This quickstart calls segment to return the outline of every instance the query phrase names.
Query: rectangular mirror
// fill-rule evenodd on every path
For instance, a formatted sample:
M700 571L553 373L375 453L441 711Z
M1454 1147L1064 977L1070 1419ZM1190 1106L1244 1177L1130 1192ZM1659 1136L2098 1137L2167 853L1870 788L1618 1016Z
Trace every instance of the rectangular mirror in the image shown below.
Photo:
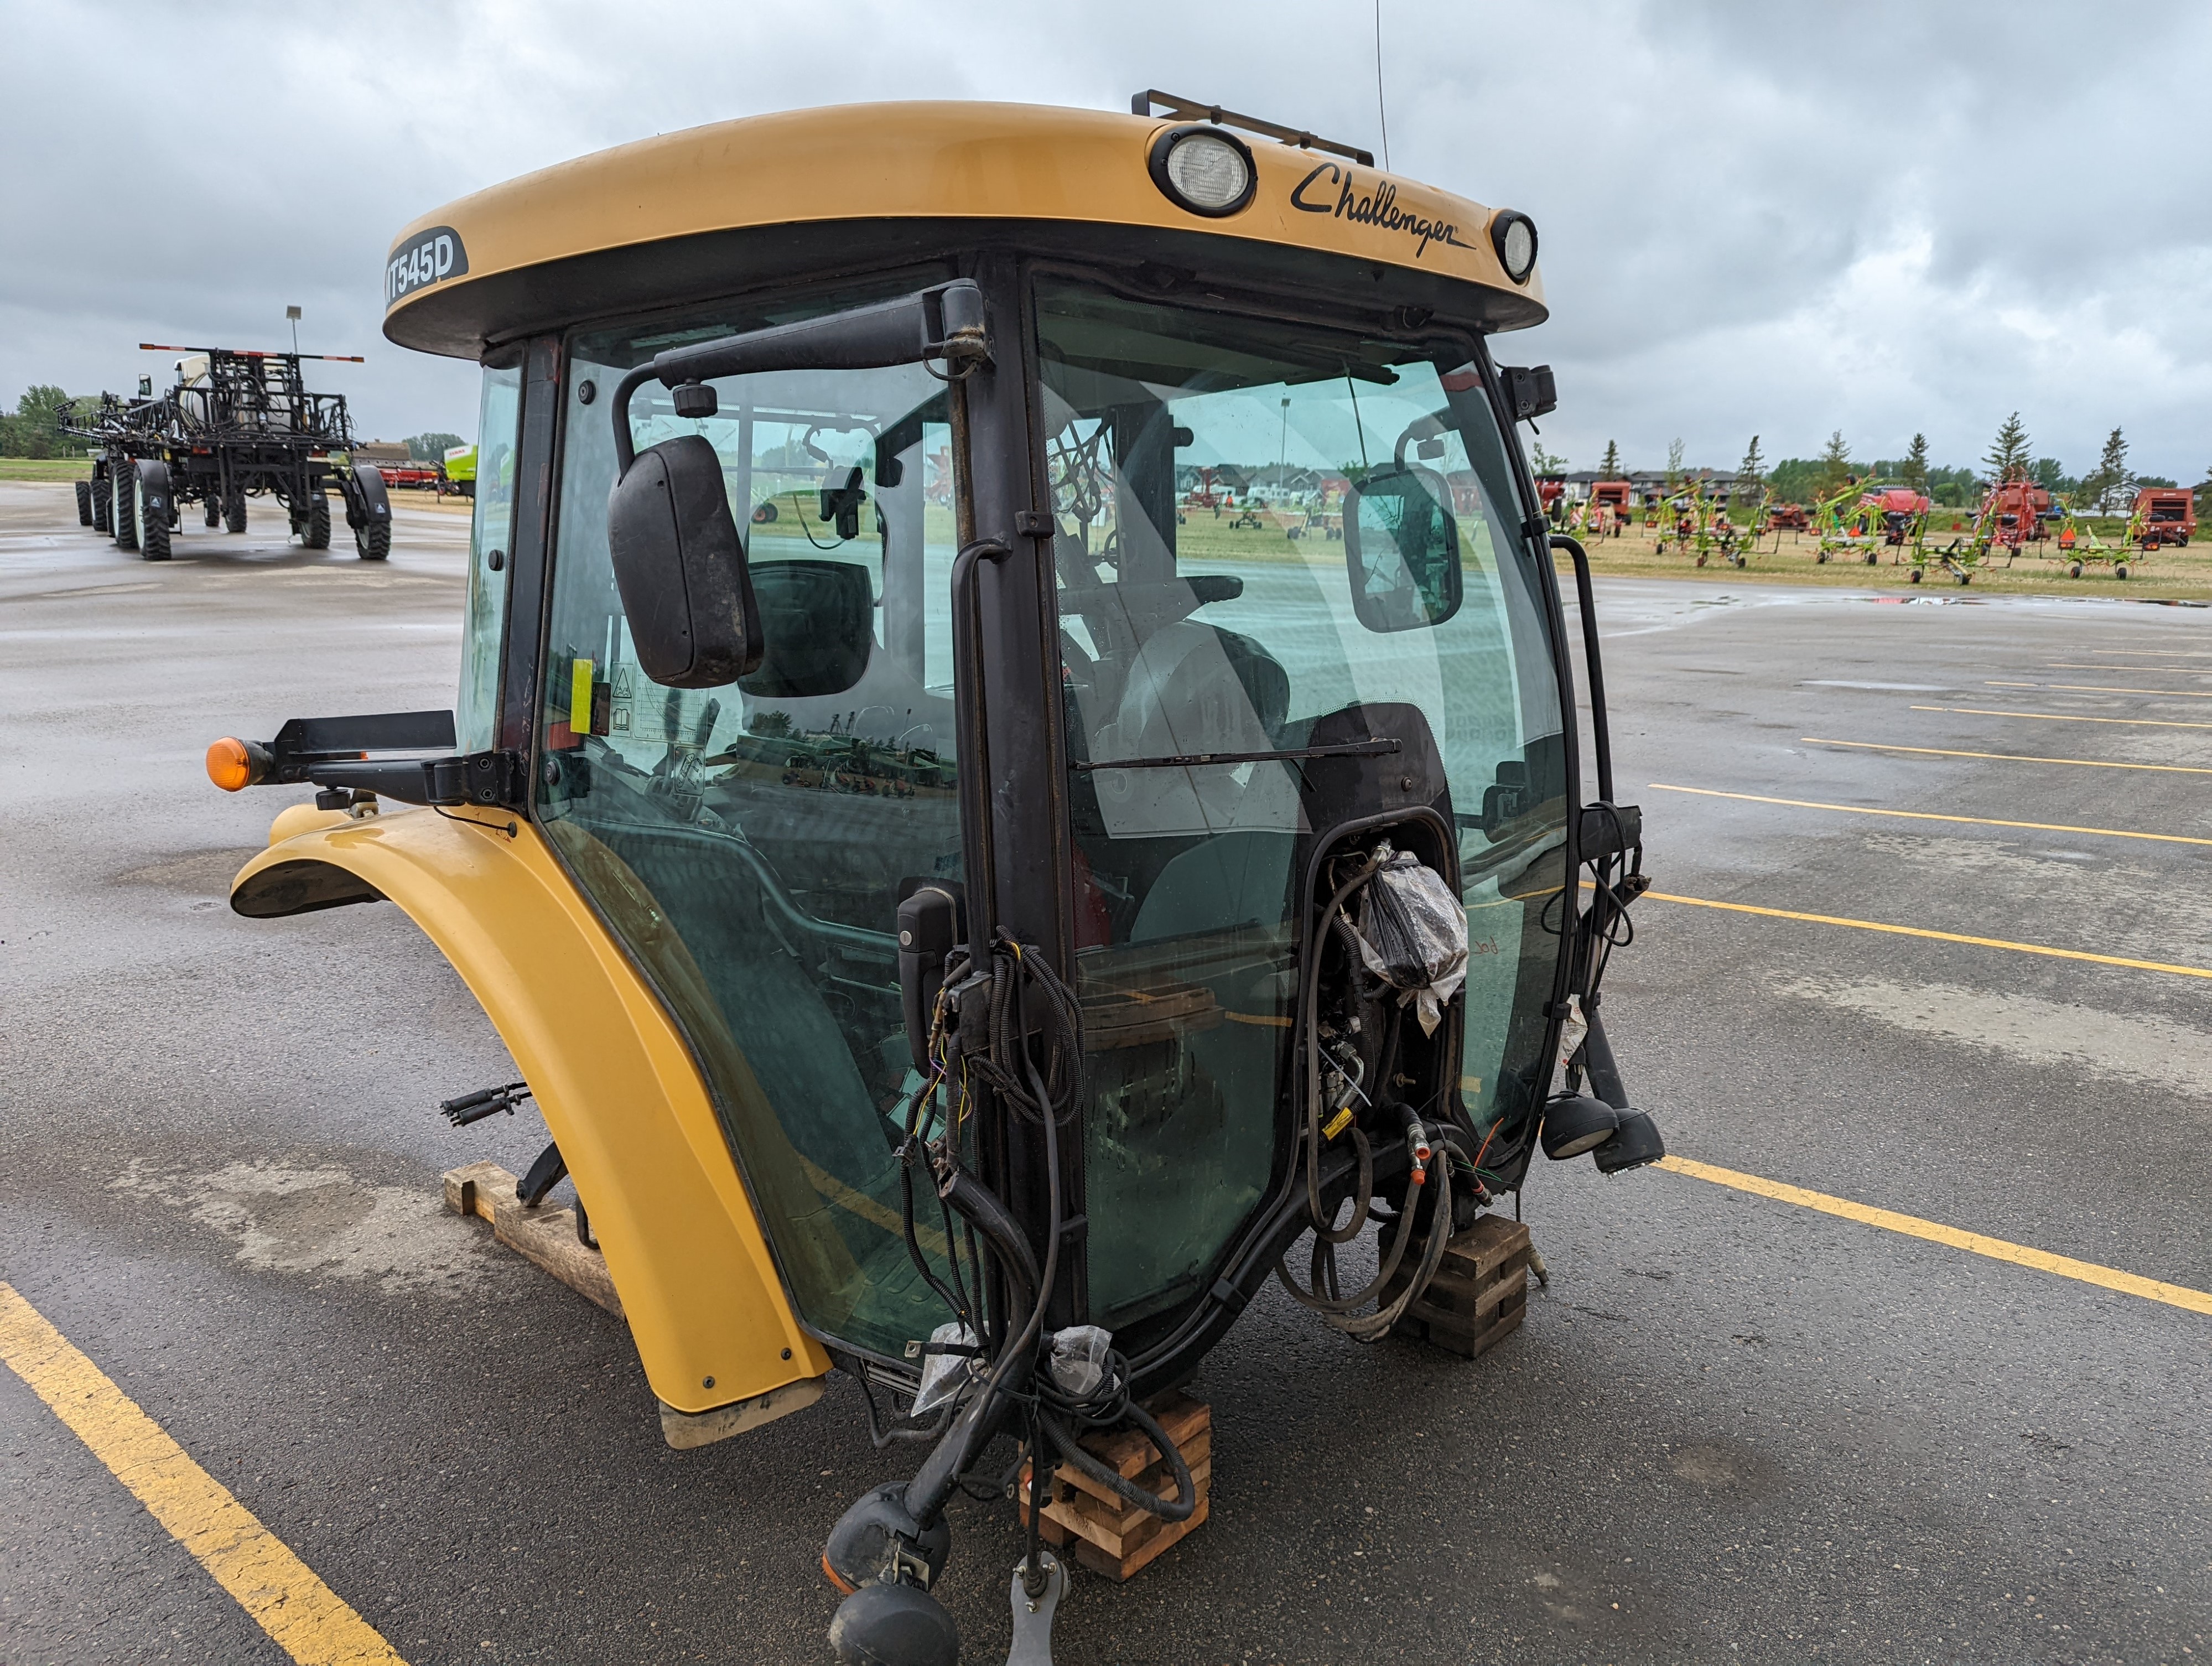
M1401 468L1373 472L1347 492L1342 523L1354 611L1359 621L1371 631L1391 632L1437 626L1449 619L1460 607L1462 592L1459 537L1447 483L1432 470Z

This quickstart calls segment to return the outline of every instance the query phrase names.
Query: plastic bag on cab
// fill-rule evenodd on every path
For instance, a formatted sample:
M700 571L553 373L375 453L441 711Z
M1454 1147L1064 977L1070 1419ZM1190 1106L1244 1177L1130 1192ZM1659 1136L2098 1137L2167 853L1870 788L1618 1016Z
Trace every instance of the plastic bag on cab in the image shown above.
M1468 954L1468 928L1465 909L1443 876L1408 852L1392 852L1382 845L1382 865L1364 891L1357 933L1363 960L1370 971L1415 1001L1424 1034L1434 1033L1442 1009L1463 983Z
M1049 1370L1055 1384L1068 1396L1079 1401L1086 1399L1098 1389L1107 1374L1112 1338L1109 1332L1098 1327L1087 1325L1066 1328L1054 1334Z

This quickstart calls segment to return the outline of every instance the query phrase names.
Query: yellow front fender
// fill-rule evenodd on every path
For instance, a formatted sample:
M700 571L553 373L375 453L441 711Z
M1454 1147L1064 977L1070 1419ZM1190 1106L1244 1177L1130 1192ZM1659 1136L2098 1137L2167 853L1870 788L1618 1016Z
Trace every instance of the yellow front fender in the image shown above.
M504 817L480 821L423 811L355 818L301 806L283 812L271 828L271 845L242 868L231 890L234 909L250 917L275 917L380 897L394 901L444 953L483 1006L527 1080L589 1213L652 1388L665 1405L690 1414L728 1408L741 1414L719 1420L744 1427L802 1404L831 1362L796 1320L696 1063L668 1015L570 881L533 825Z

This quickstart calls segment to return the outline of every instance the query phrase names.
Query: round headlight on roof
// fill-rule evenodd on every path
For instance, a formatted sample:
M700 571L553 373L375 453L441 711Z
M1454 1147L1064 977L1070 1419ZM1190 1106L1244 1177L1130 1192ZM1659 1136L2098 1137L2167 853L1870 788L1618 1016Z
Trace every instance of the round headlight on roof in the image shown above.
M1516 284L1526 283L1536 261L1538 242L1536 230L1531 219L1516 210L1501 210L1492 218L1491 233L1493 246L1508 277Z
M1220 217L1238 212L1250 203L1256 185L1256 173L1250 151L1239 138L1211 125L1193 125L1168 129L1153 142L1147 162L1153 181L1176 205L1202 216Z

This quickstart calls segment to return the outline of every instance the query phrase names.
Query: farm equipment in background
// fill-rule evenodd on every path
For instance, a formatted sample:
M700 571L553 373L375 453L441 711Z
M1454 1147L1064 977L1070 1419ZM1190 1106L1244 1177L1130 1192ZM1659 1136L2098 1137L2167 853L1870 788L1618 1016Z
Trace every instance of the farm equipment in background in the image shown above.
M1763 530L1778 536L1784 531L1802 533L1810 529L1809 515L1806 505L1791 502L1771 505L1765 511Z
M1871 511L1882 547L1901 550L1924 544L1927 522L1933 504L1929 497L1908 486L1872 489L1863 496L1863 506Z
M2070 503L2063 498L2055 500L2058 529L2056 541L2058 558L2070 577L2081 578L2087 567L2110 563L2116 579L2126 580L2136 541L2124 533L2119 544L2107 544L2099 536L2094 528L2075 514ZM2131 533L2135 524L2131 515L2128 528Z
M1594 482L1589 496L1578 508L1577 532L1587 537L1620 537L1632 514L1633 489L1629 482L1615 480Z
M332 528L328 490L339 491L361 559L381 562L390 552L392 522L385 482L375 466L352 459L354 442L343 396L307 392L300 368L304 358L362 362L355 356L142 345L142 350L179 352L175 384L166 394L153 394L150 378L142 378L140 397L125 400L106 393L88 414L64 406L56 419L63 433L94 441L99 448L90 479L76 484L80 523L108 533L118 548L137 550L147 560L167 560L185 505L201 503L207 527L246 532L248 497L271 495L289 513L291 532L309 550L328 549Z
M1563 476L1546 475L1537 477L1536 483L1540 502L1546 519L1554 529L1564 530L1568 512L1565 493L1566 483Z
M2052 516L2052 498L2050 490L2024 477L2015 477L1995 485L1984 497L1981 518L1989 522L1989 551L2002 547L2009 567L2026 544L2048 541L2047 520Z
M2166 545L2185 546L2191 541L2197 526L2194 496L2187 489L2146 487L2138 490L2129 523L2127 543L2147 551Z
M1703 479L1688 482L1687 490L1675 494L1667 503L1671 520L1662 526L1655 553L1664 555L1670 541L1694 552L1694 564L1703 568L1714 560L1741 569L1747 558L1741 530L1717 502L1705 496Z
M416 459L404 444L363 443L355 445L350 454L353 463L373 465L388 489L428 489L442 493L446 476L440 462Z
M1918 517L1916 532L1905 558L1909 562L1908 581L1918 585L1931 569L1939 569L1954 577L1961 587L1969 584L1974 572L1990 556L2001 530L1996 493L1988 494L1972 528L1963 535L1955 537L1941 550L1930 550L1926 540L1927 515L1924 512Z
M1879 558L1880 542L1874 531L1875 512L1867 502L1869 494L1866 484L1856 477L1847 477L1843 485L1815 504L1812 517L1817 537L1815 563L1846 559L1875 565Z

